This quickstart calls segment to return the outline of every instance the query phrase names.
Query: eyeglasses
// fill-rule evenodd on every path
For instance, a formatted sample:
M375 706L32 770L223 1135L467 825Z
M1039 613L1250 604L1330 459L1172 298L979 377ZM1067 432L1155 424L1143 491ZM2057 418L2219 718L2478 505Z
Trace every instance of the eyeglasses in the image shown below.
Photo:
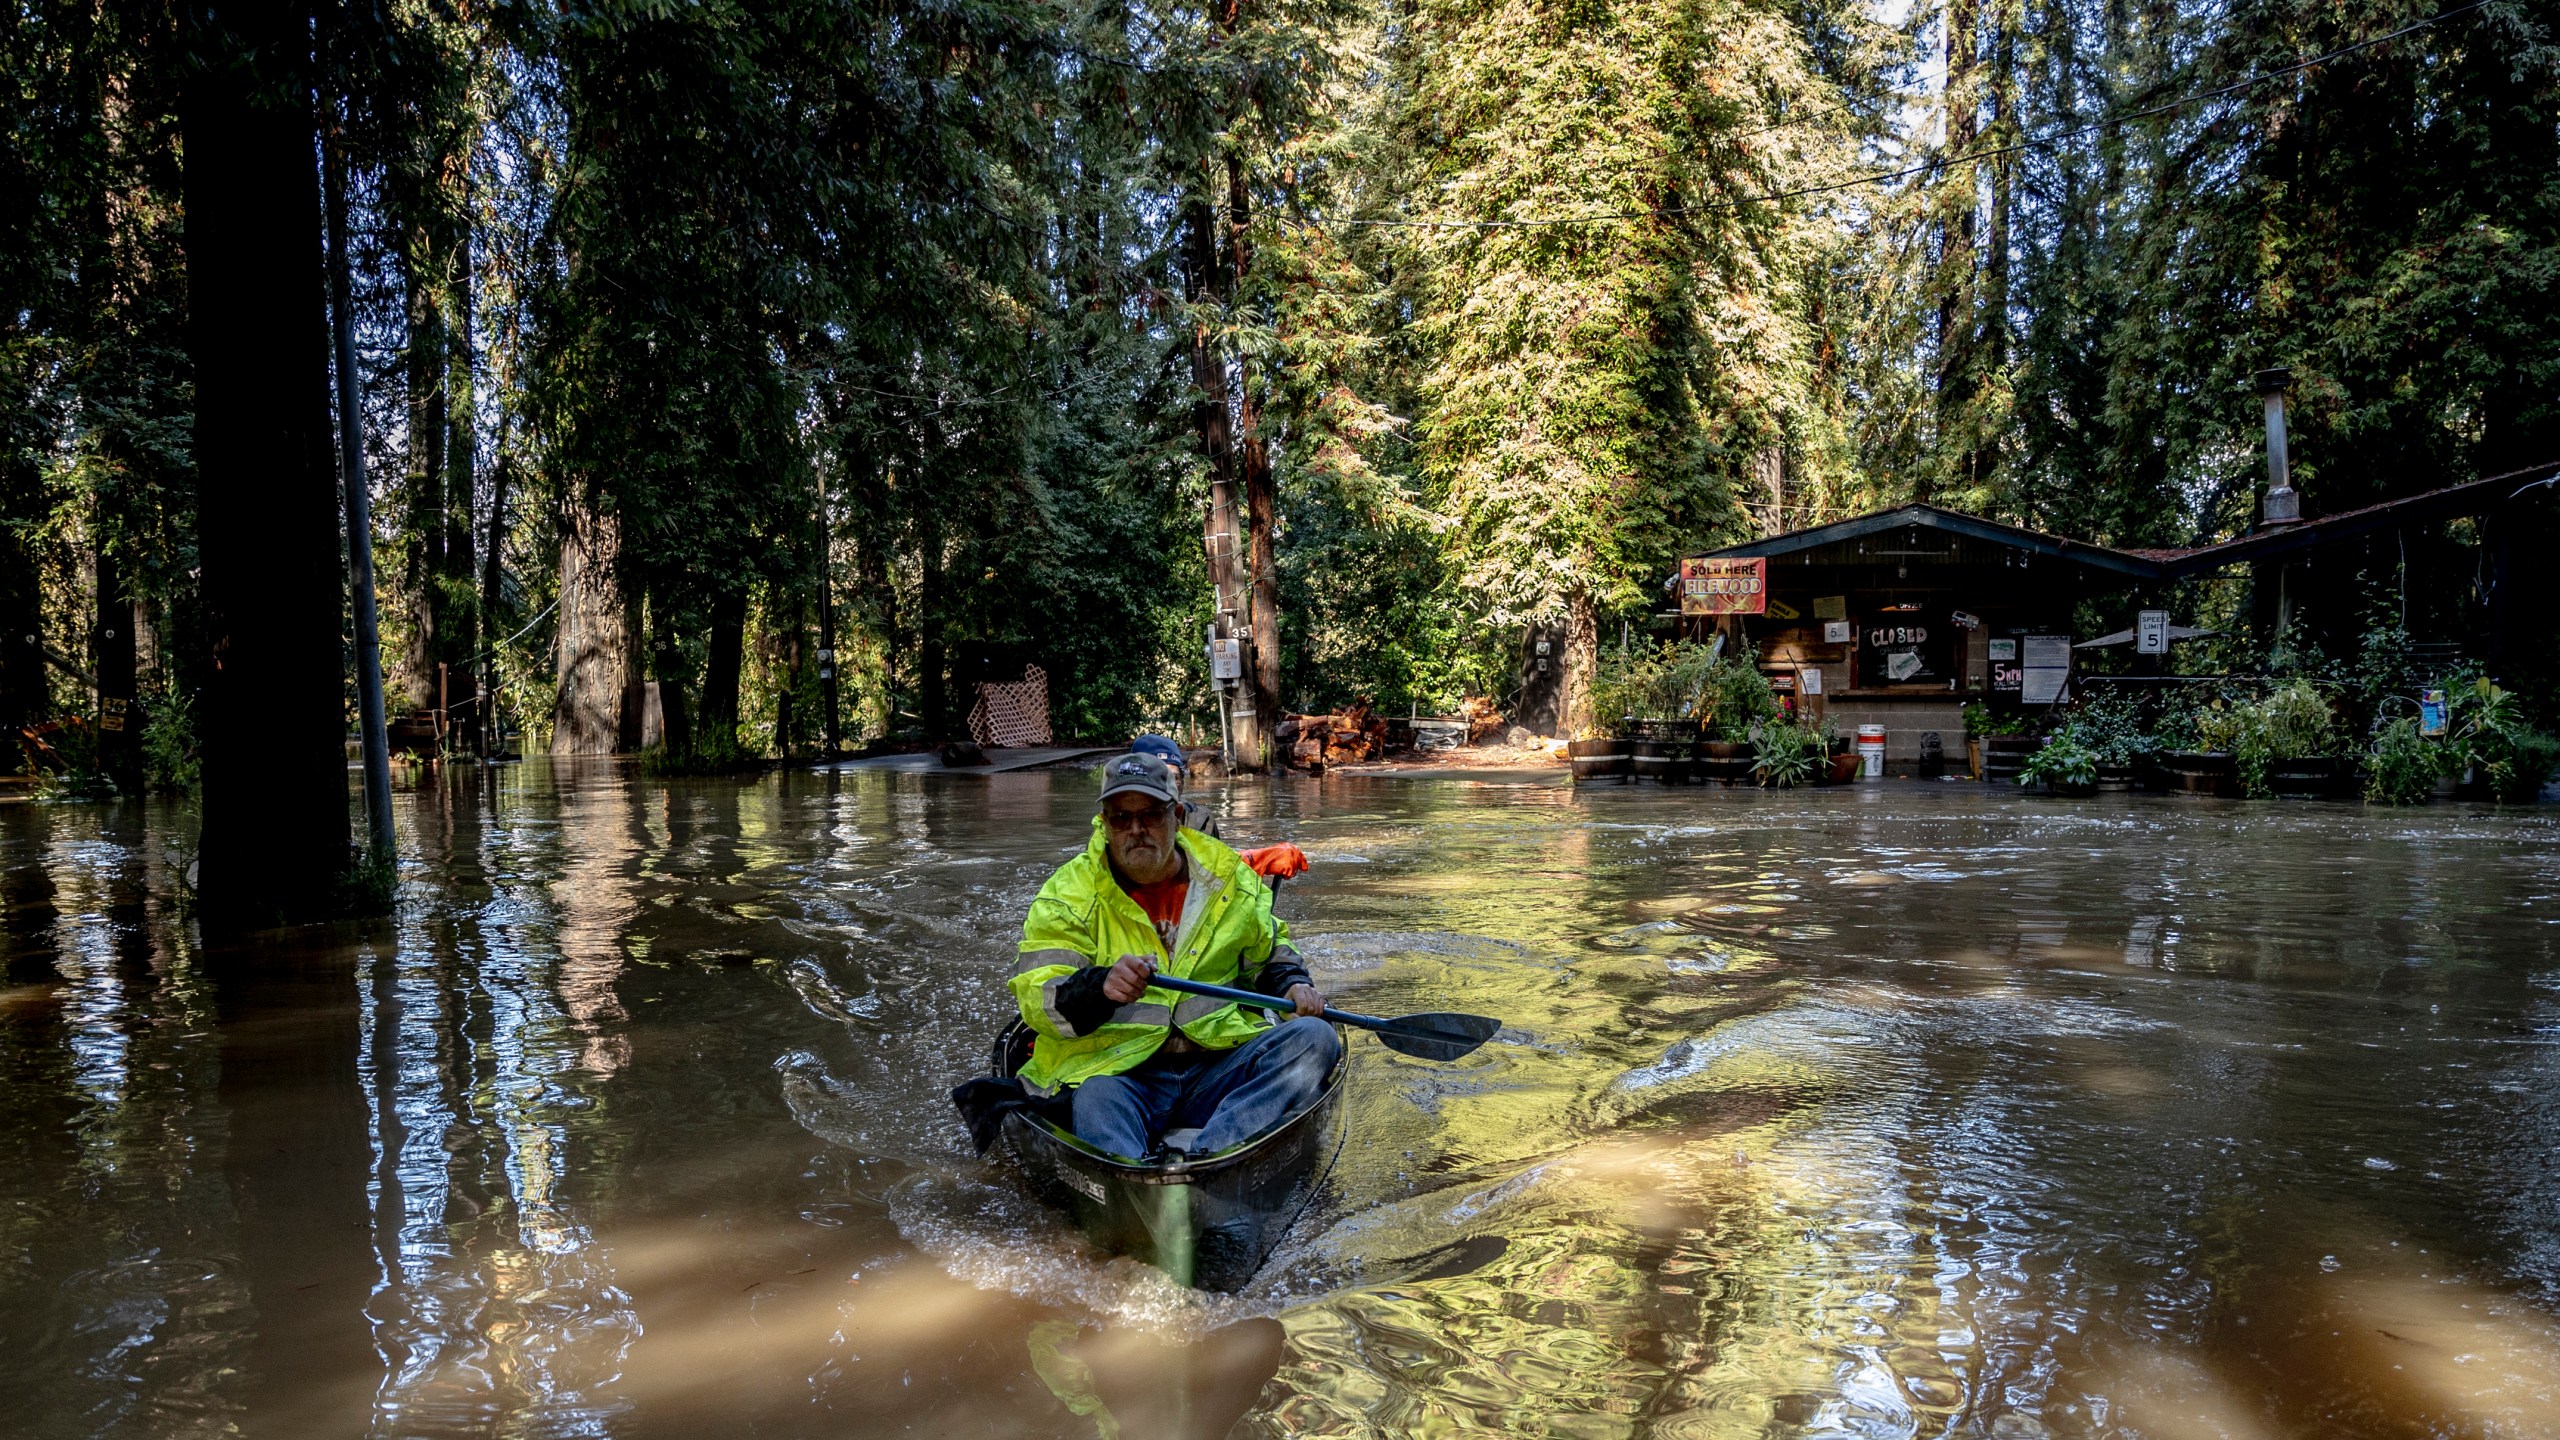
M1171 808L1163 803L1131 809L1106 809L1103 813L1106 822L1111 828L1122 831L1144 828L1152 828L1164 822L1171 813Z

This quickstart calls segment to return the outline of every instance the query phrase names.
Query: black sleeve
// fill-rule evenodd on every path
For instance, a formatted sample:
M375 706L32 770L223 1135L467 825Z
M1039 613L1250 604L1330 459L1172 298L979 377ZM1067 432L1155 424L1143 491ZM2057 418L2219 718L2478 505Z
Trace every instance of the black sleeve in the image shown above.
M1059 983L1056 993L1056 1006L1059 1017L1078 1036L1088 1034L1107 1021L1118 1007L1104 994L1103 985L1111 967L1091 965Z
M1275 946L1272 954L1261 966L1250 987L1259 993L1284 998L1291 987L1301 984L1312 985L1311 977L1298 953L1288 944L1282 943Z

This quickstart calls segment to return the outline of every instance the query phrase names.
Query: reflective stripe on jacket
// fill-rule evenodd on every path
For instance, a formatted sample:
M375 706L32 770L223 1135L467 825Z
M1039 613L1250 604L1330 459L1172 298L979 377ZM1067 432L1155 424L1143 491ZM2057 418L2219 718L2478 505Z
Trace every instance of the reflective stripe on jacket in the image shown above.
M1049 877L1027 912L1011 987L1025 1022L1036 1034L1033 1054L1017 1076L1027 1088L1044 1095L1093 1077L1129 1070L1156 1052L1175 1027L1204 1049L1230 1049L1251 1039L1271 1025L1270 1012L1153 987L1089 1032L1079 1033L1056 1006L1057 989L1086 966L1111 966L1125 953L1151 956L1165 975L1248 988L1277 950L1289 956L1286 925L1272 913L1272 891L1225 843L1192 829L1176 830L1188 871L1188 891L1170 954L1150 919L1118 883L1107 858L1103 821L1097 815L1088 848Z

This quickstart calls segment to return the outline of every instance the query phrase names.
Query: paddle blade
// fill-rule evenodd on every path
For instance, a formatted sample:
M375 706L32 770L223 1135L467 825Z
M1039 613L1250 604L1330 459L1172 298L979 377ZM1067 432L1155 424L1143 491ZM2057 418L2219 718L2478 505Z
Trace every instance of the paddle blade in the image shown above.
M1372 1030L1388 1048L1403 1054L1435 1061L1451 1061L1471 1053L1501 1030L1501 1022L1489 1017L1455 1013L1425 1013L1400 1016Z

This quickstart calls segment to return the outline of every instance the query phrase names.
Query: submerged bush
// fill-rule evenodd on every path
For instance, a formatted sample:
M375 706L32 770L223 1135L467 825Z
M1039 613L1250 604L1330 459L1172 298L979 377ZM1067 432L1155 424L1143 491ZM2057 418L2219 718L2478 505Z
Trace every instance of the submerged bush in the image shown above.
M2049 784L2057 789L2082 789L2095 785L2100 761L2098 751L2090 745L2076 721L2067 723L2047 737L2044 743L2022 765L2018 778L2019 785Z
M2432 794L2434 783L2444 772L2449 757L2446 746L2422 736L2416 719L2404 717L2389 724L2375 737L2364 780L2363 793L2367 802L2392 805L2423 804Z
M1829 741L1820 728L1798 724L1770 723L1760 726L1753 738L1754 770L1764 785L1776 788L1792 788L1810 783L1829 757Z

